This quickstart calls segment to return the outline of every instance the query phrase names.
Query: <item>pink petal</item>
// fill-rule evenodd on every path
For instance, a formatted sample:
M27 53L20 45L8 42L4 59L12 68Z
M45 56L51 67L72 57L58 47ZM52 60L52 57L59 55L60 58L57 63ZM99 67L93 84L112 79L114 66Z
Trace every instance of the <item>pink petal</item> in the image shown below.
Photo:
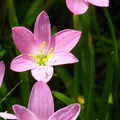
M31 70L32 76L38 81L42 81L46 83L47 82L50 80L53 74L53 67L51 66L40 66L36 68Z
M22 54L13 59L12 63L11 61L10 69L14 70L12 71L20 72L25 71L38 67L39 65L35 63L35 61L33 57L29 56L27 55L29 54Z
M74 63L78 62L78 59L72 54L68 52L58 52L53 54L55 55L50 58L49 59L48 64L51 65L55 65L68 64Z
M86 12L88 8L88 2L86 2L79 0L66 0L66 4L68 8L72 13L77 15L78 14L82 14Z
M109 0L88 0L86 1L94 5L104 7L108 7L109 5Z
M21 53L24 53L35 54L37 51L38 53L40 48L36 45L38 44L34 41L34 38L33 33L24 27L14 27L12 30L12 36L15 43Z
M80 38L81 34L81 32L77 30L65 29L67 30L63 30L57 33L53 36L52 35L52 39L51 48L52 46L54 48L54 52L63 51L68 51L68 52L72 50L78 42Z
M19 105L14 105L13 108L15 114L17 118L17 120L39 120L37 118L31 111L24 107Z
M42 43L45 41L46 41L45 48L47 49L49 46L51 38L51 31L49 18L47 14L48 13L45 13L44 11L40 13L37 18L35 23L34 30L34 38L37 42L40 47L41 47ZM44 51L45 52L48 50Z
M1 86L5 72L5 65L3 61L0 61L0 86Z
M76 120L79 114L80 110L80 105L76 103L77 104L73 104L63 108L55 112L48 120Z
M38 120L48 120L48 119L54 112L54 106L52 94L50 89L47 84L41 81L37 82L36 82L32 89L31 94L29 100L28 109L31 111L37 116Z
M16 119L18 118L14 115L6 112L0 112L0 117L6 120L7 119Z

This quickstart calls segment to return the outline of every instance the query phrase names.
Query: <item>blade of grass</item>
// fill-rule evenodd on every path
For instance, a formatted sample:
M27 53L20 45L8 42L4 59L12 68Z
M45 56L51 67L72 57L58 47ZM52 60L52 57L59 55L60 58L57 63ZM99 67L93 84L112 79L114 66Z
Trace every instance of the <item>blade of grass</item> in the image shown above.
M83 92L85 100L86 116L86 120L89 119L89 120L93 120L94 116L92 115L94 114L93 109L93 104L94 88L94 60L93 47L91 43L92 39L88 36L90 29L90 11L88 10L87 12L78 18L77 17L73 19L74 21L74 28L77 29L81 30L82 32L82 34L81 39L79 44L78 42L79 46L77 52L78 54L79 52L79 58L81 62L80 66L75 68L77 72L78 70L78 69L82 68L83 69L78 71L81 71L81 76L83 77L81 77L83 84ZM78 83L78 81L74 81L77 82L75 85L79 86L77 85ZM76 91L78 90L77 88Z
M91 118L91 115L93 115L94 107L93 108L94 96L94 84L95 80L94 82L95 78L95 69L94 62L95 64L94 57L94 53L92 41L92 39L90 33L88 37L89 39L89 45L90 59L90 68L89 73L90 71L90 75L89 82L90 80L89 91L88 97L87 110L86 115L88 119L92 120L94 117L92 116Z
M88 59L84 59L87 57L85 56L89 56L87 52L88 52L88 38L86 34L88 33L88 29L90 28L87 28L86 26L89 24L81 18L83 17L81 16L74 15L73 17L74 29L82 31L82 35L79 42L76 47L75 49L75 53L77 53L77 56L81 63L81 64L78 63L79 66L76 66L75 69L78 69L74 71L80 70L79 71L79 72L81 76L80 80L81 78L83 85L83 92L85 100L88 100L88 86L89 84L87 83L88 77L87 73L88 73L86 68L88 67L85 67L89 65L88 64L86 61ZM75 79L74 84L76 84L78 86L76 82L76 81ZM84 27L86 27L87 29L84 29ZM75 90L74 92L76 91L76 87L74 90ZM86 50L83 49L87 48L86 49ZM87 103L87 101L84 102Z
M33 2L27 12L24 19L22 24L23 24L28 27L30 27L34 22L38 14L44 9L44 4L43 6L44 0L37 0L33 1Z
M21 73L20 74L20 78L22 81L21 88L23 101L23 105L26 106L28 105L28 101L30 93L30 81L29 83L30 79L29 81L29 76L28 72L23 72Z
M10 92L5 95L2 99L1 101L0 99L0 104L13 92L22 81L21 81L15 85L14 88L12 88Z
M108 11L107 8L103 8L104 12L105 15L110 29L111 35L113 42L114 50L114 54L115 64L117 68L118 62L118 48L117 41L114 29L114 26L113 25Z
M103 94L103 95L101 103L99 112L98 116L98 120L106 120L107 113L108 107L108 103L109 105L108 101L111 90L113 77L114 73L114 63L112 59L110 58L109 58L107 71L104 85Z
M28 97L30 93L30 87L28 77L29 79L28 73L26 72L24 73L20 73L20 79L24 81L23 82L21 85L22 96L23 100L23 104L26 106L28 102ZM18 21L16 15L16 13L14 5L13 0L7 0L8 10L9 19L11 28L12 30L12 27L17 26L18 26ZM17 48L15 46L16 54L19 55L19 52Z
M93 6L91 6L92 14L91 13L92 17L92 21L95 28L97 34L102 48L103 54L105 58L106 64L108 63L108 57L106 48L104 44L104 42L101 35L98 25L97 19L96 18L95 7Z
M74 73L73 86L73 95L75 100L78 101L79 91L79 67L77 62L75 65L74 63Z
M52 94L57 98L63 102L67 105L69 105L75 103L75 100L73 99L71 99L65 95L61 93L56 91L52 91ZM85 120L86 119L86 115L85 115L84 111L81 111L80 116L81 120ZM81 104L81 108L84 109L84 105Z
M117 120L119 116L120 119L119 113L120 109L118 106L119 104L118 98L119 100L119 82L120 84L118 77L119 79L119 74L118 63L119 59L118 61L118 46L116 37L114 27L109 13L107 9L108 8L103 8L105 16L107 20L109 28L111 33L111 38L112 36L114 50L113 55L115 66L115 100L114 98L115 102L116 109L115 107L116 112L114 113L116 113L115 117L116 117Z
M15 9L14 5L13 0L7 0L8 12L10 24L11 28L15 26L18 26L18 21L16 15Z
M74 72L73 85L73 95L76 101L78 101L77 98L78 100L79 92L79 86L80 88L79 84L80 80L79 82L80 68L80 64L79 63L80 62L74 64ZM73 20L74 28L75 30L79 30L81 26L80 27L79 16L77 15L73 15ZM81 50L80 49L79 45L78 45L74 48L73 52L74 52L76 57L79 59L80 59L80 52L77 52ZM78 44L80 44L80 40L79 43Z
M56 91L52 91L52 94L57 98L63 102L67 105L69 105L75 103L74 99L71 99L69 98L65 95L61 93Z

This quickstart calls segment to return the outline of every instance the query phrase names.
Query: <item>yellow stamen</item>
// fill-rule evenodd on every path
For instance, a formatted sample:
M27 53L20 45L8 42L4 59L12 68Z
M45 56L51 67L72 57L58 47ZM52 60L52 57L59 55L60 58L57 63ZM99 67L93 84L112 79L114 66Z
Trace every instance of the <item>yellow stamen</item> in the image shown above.
M51 54L53 50L53 48L51 48L47 55L47 57L43 59L43 62L47 61L50 57L54 56L54 54Z
M51 57L55 55L53 54L52 54L48 56L47 55L46 60L47 60Z
M52 53L53 49L54 48L51 48L47 55L48 56Z
M36 59L39 59L37 57L31 54L28 54L28 56L30 56Z
M39 64L40 60L40 58L37 58L36 61L37 64Z
M40 53L42 53L45 45L46 41L44 41L41 46L40 51Z
M54 56L54 54L52 54L43 59L43 62L47 61L50 57Z
M49 58L55 55L53 53L52 55L53 49L52 47L47 54L48 55L44 55L43 51L45 46L46 41L44 41L41 46L40 50L40 54L37 56L31 55L33 54L28 54L28 56L30 56L34 58L35 58L35 62L40 65L46 65L48 61Z

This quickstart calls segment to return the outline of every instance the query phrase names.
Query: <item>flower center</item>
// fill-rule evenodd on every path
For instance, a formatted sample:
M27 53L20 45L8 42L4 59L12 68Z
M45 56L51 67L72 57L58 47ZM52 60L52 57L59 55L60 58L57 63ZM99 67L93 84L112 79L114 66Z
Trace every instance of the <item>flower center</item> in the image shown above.
M43 54L43 52L45 45L46 41L44 41L41 46L40 50L40 54L36 56L32 55L33 54L28 54L28 56L30 56L36 59L36 61L35 62L41 66L45 66L47 63L49 58L55 55L53 54L51 54L53 50L53 47L51 48L47 54L48 55Z

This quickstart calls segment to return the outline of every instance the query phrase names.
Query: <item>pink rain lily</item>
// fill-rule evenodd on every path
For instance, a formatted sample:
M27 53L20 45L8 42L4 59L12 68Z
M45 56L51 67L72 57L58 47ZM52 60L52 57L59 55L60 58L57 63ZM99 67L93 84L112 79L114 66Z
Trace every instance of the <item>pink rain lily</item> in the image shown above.
M80 110L80 105L76 103L74 104L72 104L59 110L55 112L54 111L54 106L53 99L51 91L46 83L45 83L41 81L35 83L32 89L31 94L29 99L28 108L26 108L22 106L18 105L14 105L13 108L15 114L17 118L17 120L76 120L79 114Z
M0 86L1 86L5 72L5 65L3 61L0 61Z
M95 5L95 6L104 7L108 7L109 5L109 0L66 0L66 4L69 10L74 14L79 15L77 14L82 14L86 12L89 6L89 3Z
M12 30L12 36L15 43L19 50L22 54L16 57L11 63L11 69L15 71L20 72L24 71L31 70L32 75L37 81L41 81L48 82L51 78L53 74L53 66L64 64L68 64L78 62L78 59L71 53L70 52L78 42L81 35L81 32L77 30L67 29L61 31L57 33L51 37L51 31L49 18L47 14L43 10L38 16L35 23L34 30L34 34L30 31L24 27L14 27Z

